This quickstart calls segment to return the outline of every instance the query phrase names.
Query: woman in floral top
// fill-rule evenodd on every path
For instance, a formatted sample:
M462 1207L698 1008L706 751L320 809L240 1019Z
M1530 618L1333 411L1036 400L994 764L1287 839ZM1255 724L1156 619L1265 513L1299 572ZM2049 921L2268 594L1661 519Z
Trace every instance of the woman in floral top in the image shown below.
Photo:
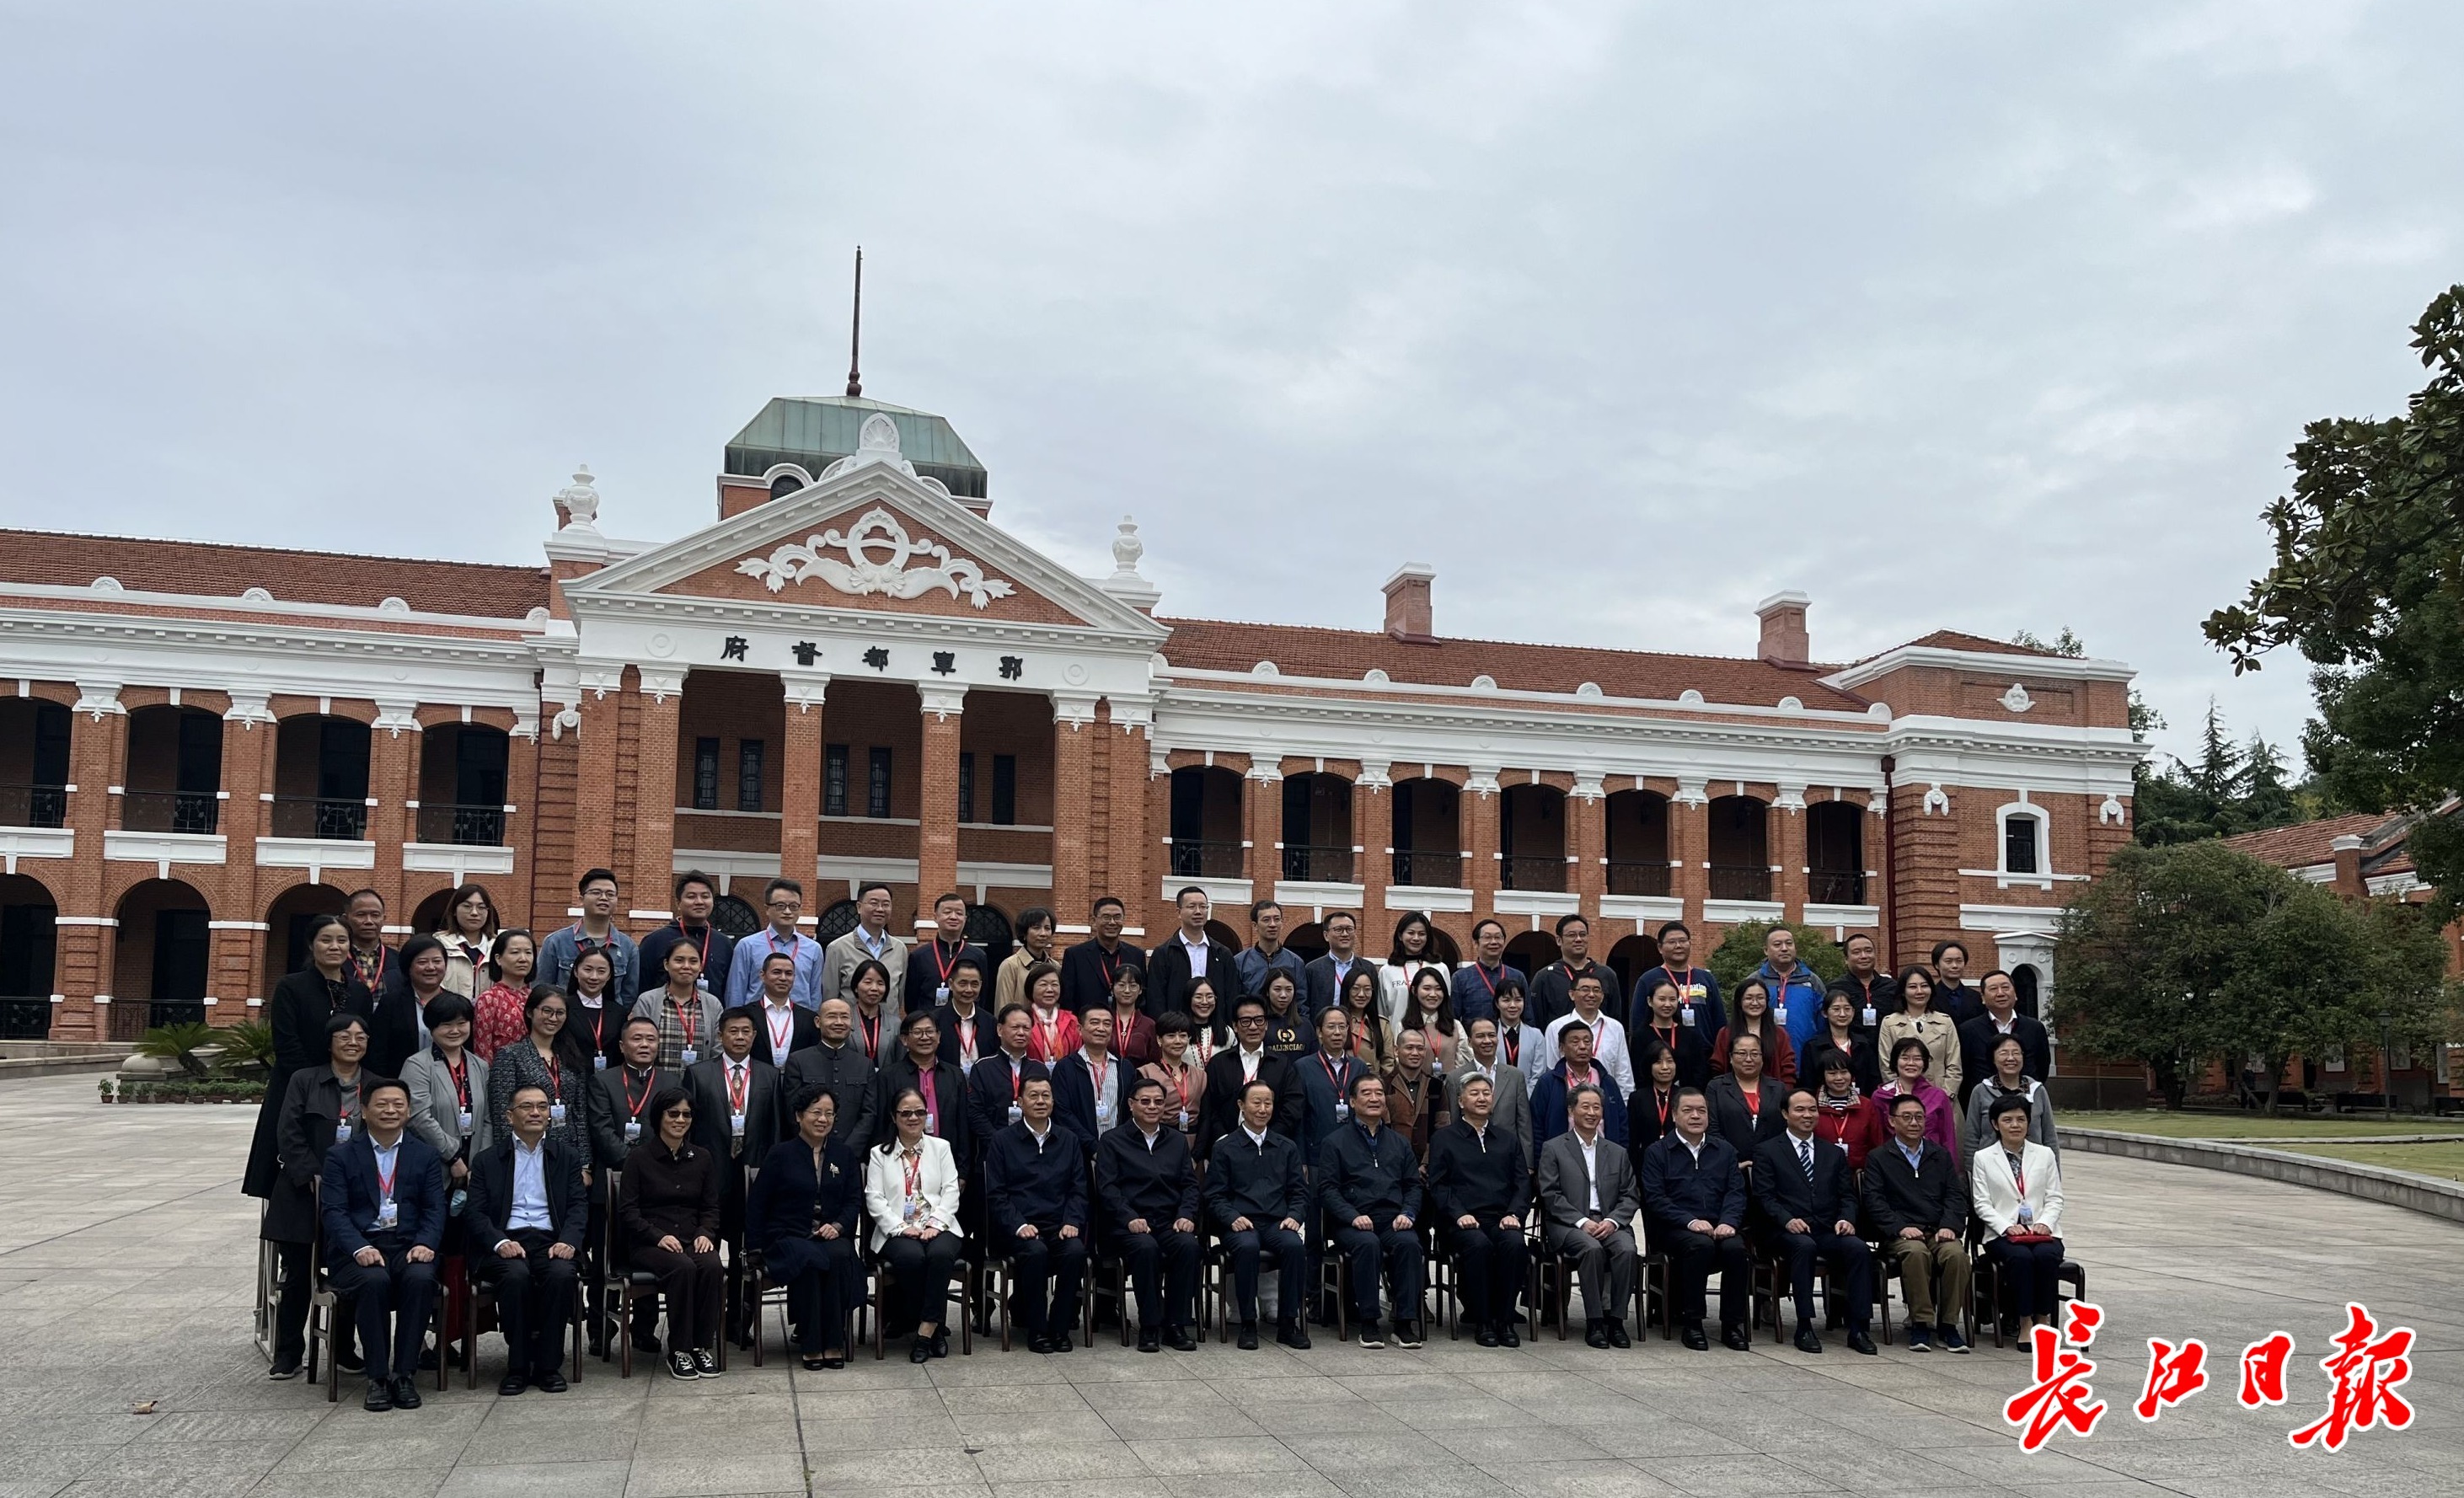
M536 964L536 945L529 931L516 928L498 933L486 970L493 983L474 1000L475 1018L469 1048L483 1060L492 1063L498 1048L517 1041L529 1032L524 1011Z

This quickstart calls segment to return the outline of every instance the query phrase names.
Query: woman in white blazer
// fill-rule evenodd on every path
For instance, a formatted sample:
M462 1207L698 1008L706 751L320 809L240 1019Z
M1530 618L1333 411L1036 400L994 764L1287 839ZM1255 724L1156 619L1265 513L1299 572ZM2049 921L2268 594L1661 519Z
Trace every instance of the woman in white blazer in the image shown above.
M1995 1263L2006 1307L2017 1315L2023 1340L2035 1325L2054 1325L2057 1311L2058 1274L2065 1248L2057 1234L2063 1205L2058 1158L2053 1150L2029 1138L2031 1109L2027 1097L2009 1093L1993 1103L1990 1118L1996 1141L1975 1152L1970 1161L1972 1208L1986 1235L1985 1251Z
M1427 914L1411 911L1399 918L1387 962L1380 968L1381 1008L1390 1029L1399 1029L1406 1013L1410 981L1422 967L1434 967L1442 975L1450 975L1450 967L1433 947L1433 927Z
M947 1142L927 1132L927 1108L920 1091L909 1087L898 1090L891 1106L895 1136L866 1152L865 1204L872 1224L871 1245L884 1264L889 1304L883 1308L885 1333L894 1335L913 1326L912 1363L948 1355L948 1328L942 1320L962 1236L958 1221L960 1177Z

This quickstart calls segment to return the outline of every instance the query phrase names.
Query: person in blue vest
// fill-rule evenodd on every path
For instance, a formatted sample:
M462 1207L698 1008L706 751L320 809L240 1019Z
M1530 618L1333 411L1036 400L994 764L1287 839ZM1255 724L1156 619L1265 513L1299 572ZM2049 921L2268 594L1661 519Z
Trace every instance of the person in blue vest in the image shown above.
M1822 1028L1821 1005L1825 985L1819 976L1798 958L1795 933L1785 925L1774 925L1766 935L1764 943L1765 960L1753 973L1769 985L1773 1022L1787 1030L1793 1048L1800 1054Z

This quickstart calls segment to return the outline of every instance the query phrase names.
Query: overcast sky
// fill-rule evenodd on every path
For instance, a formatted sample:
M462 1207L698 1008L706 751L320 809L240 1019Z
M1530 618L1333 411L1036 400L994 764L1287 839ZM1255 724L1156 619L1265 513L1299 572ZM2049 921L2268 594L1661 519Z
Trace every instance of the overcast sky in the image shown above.
M709 519L723 442L770 397L843 386L850 247L867 247L866 393L947 415L991 471L996 521L1093 573L1123 513L1138 518L1167 613L1375 628L1384 575L1405 559L1433 562L1441 633L1749 654L1757 599L1807 590L1816 656L1843 661L1932 629L2079 631L2095 653L2131 660L2181 745L2213 692L2238 733L2297 734L2309 699L2297 659L2236 683L2196 626L2266 564L2258 511L2289 482L2284 455L2309 418L2393 413L2421 380L2405 329L2464 268L2464 8L2439 3L1582 5L459 5L0 4L0 524L534 563L569 469L595 467L610 533L664 540Z

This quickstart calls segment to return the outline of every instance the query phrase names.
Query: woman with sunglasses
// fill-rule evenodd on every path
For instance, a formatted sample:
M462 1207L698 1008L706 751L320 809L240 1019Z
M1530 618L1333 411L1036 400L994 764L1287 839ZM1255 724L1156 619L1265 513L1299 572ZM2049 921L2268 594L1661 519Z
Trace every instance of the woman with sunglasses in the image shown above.
M948 1330L943 1318L955 1267L963 1246L958 1215L960 1180L949 1144L927 1132L928 1109L920 1092L911 1088L898 1090L891 1108L895 1135L867 1153L865 1180L865 1208L872 1223L872 1245L885 1268L889 1303L882 1309L885 1334L896 1334L912 1325L911 1363L921 1363L948 1355Z
M667 1366L676 1379L718 1377L721 1371L715 1357L725 1275L716 1248L720 1229L721 1162L709 1151L691 1143L694 1110L687 1091L669 1086L650 1101L657 1131L627 1153L620 1183L616 1213L632 1263L656 1277L668 1313Z

